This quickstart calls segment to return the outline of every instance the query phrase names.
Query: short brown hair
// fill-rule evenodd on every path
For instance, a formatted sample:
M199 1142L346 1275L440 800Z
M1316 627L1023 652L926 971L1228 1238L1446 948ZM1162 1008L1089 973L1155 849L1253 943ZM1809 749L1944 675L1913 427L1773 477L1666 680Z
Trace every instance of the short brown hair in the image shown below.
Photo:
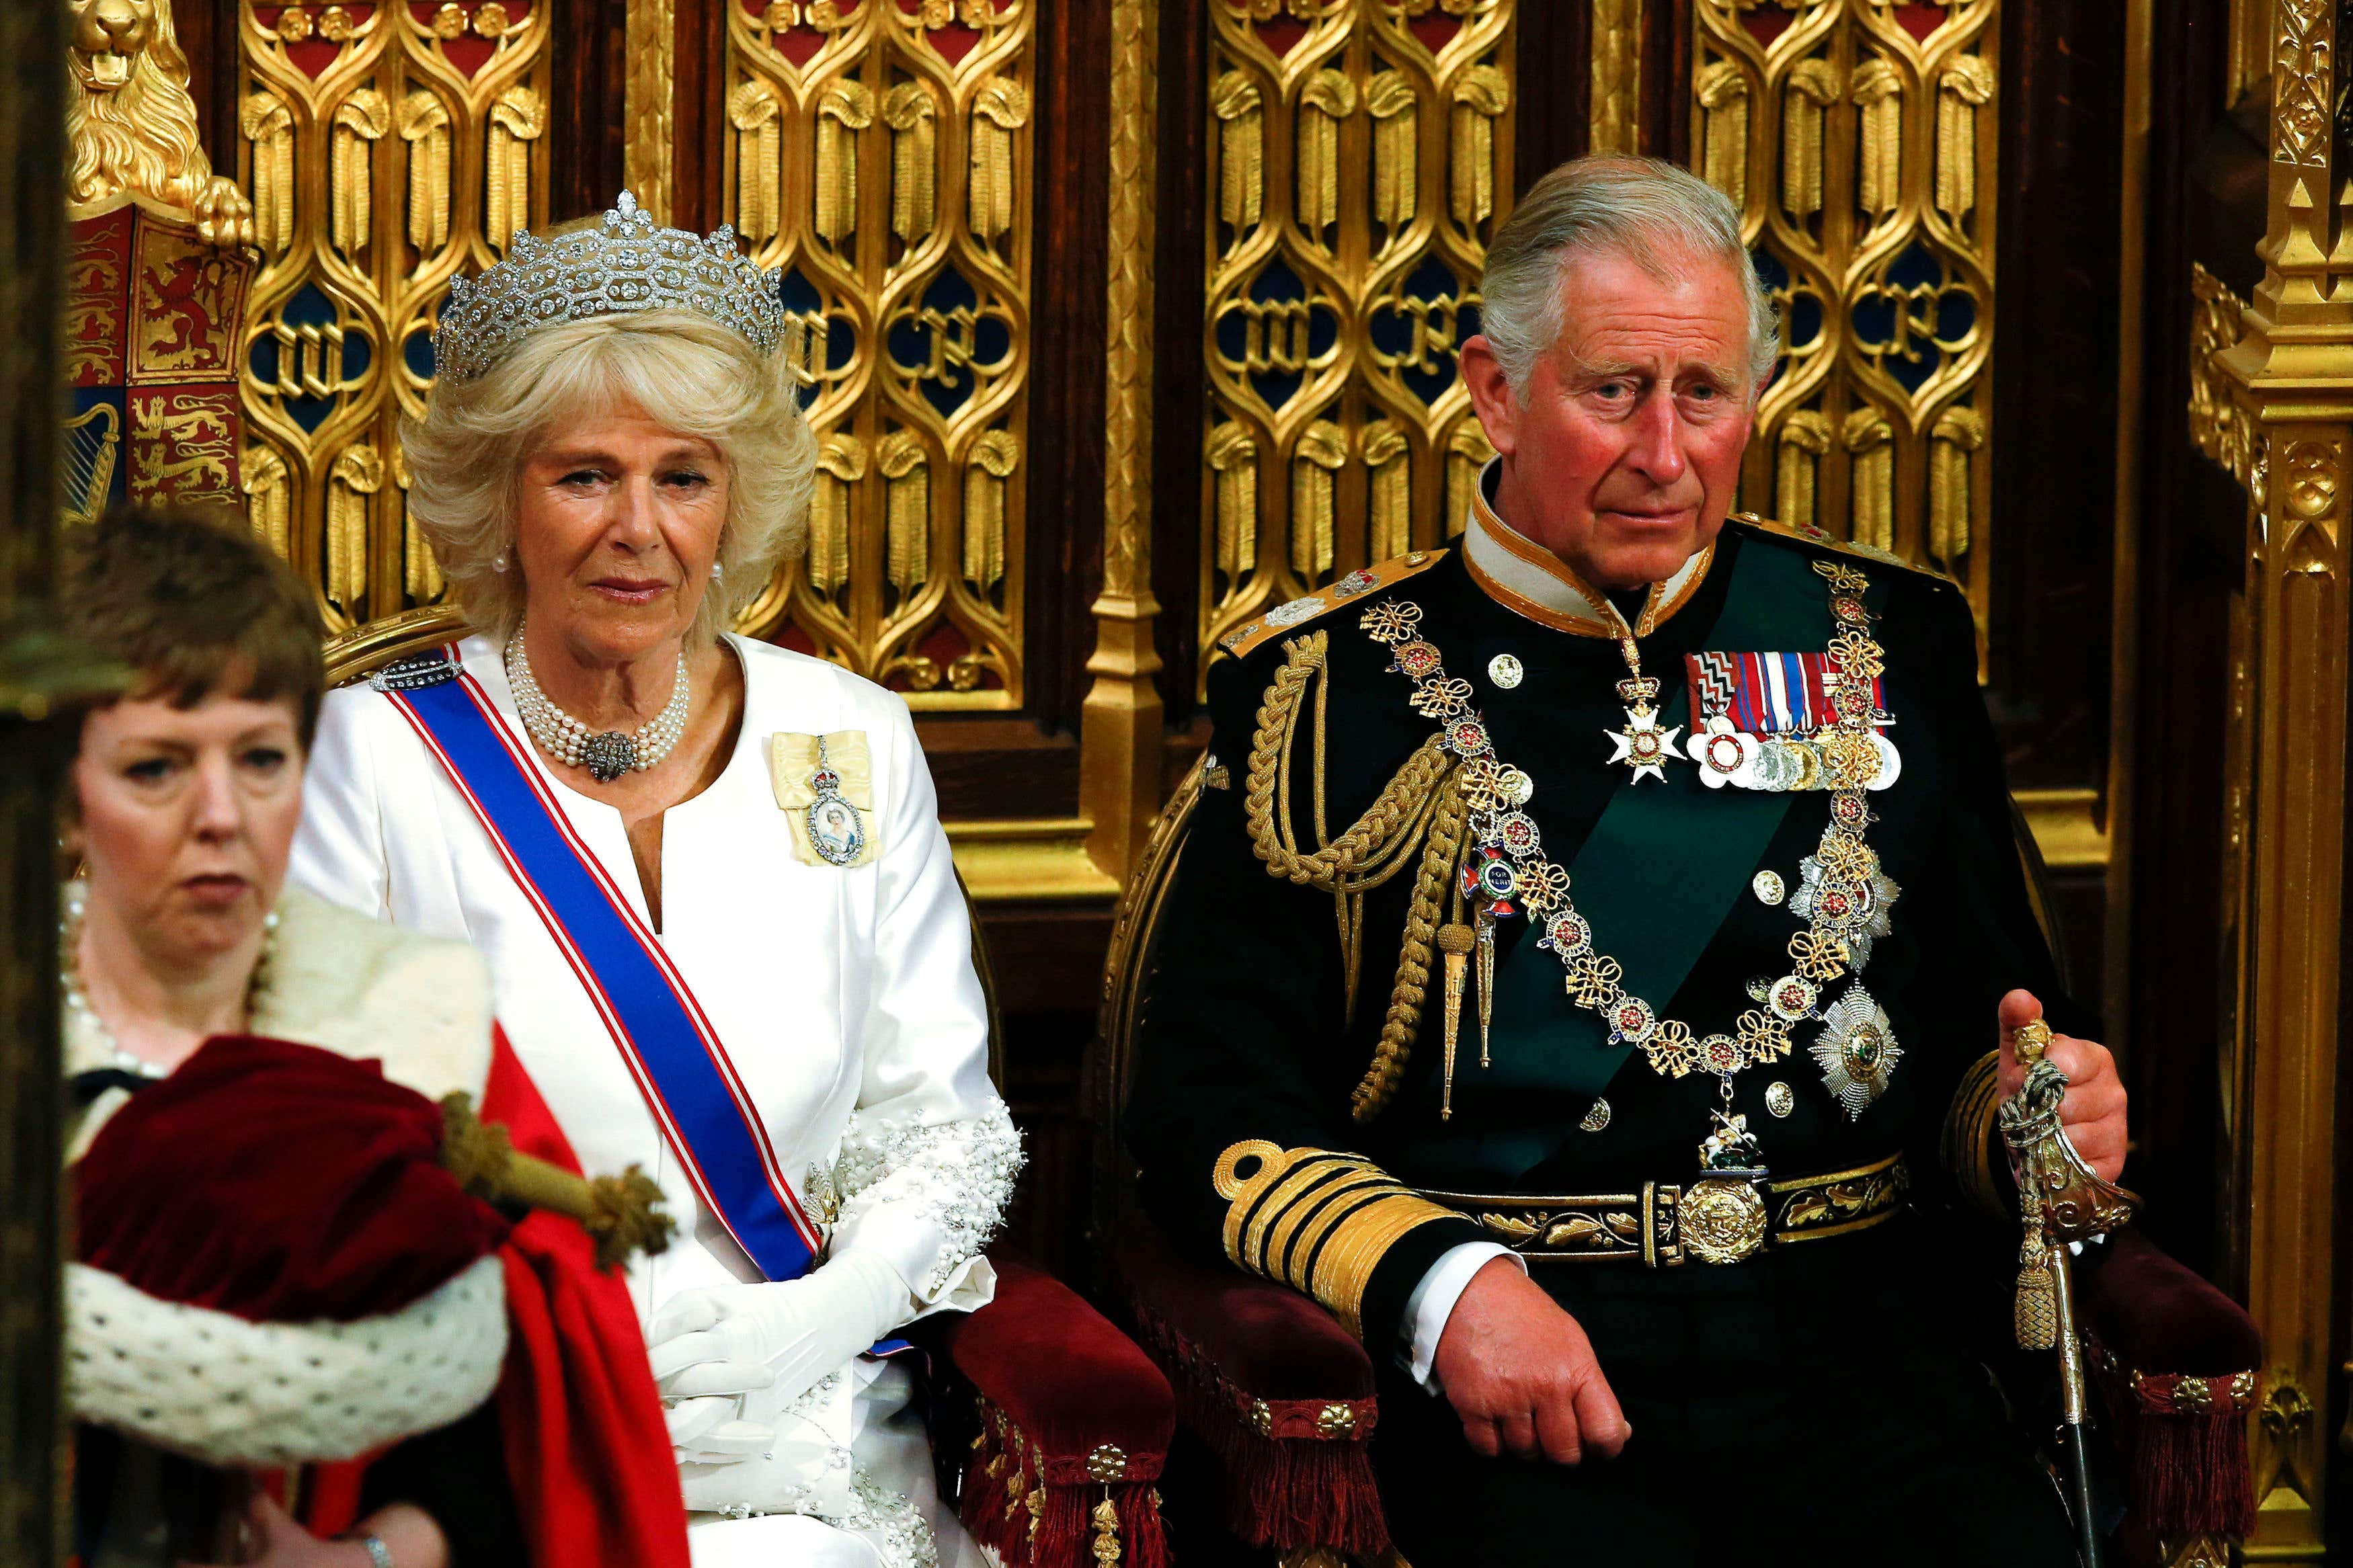
M132 670L130 697L164 698L181 708L194 707L216 691L251 700L293 698L298 710L298 731L306 751L313 736L324 683L321 625L311 596L283 562L230 510L116 508L92 525L69 530L59 607L62 622L87 646Z

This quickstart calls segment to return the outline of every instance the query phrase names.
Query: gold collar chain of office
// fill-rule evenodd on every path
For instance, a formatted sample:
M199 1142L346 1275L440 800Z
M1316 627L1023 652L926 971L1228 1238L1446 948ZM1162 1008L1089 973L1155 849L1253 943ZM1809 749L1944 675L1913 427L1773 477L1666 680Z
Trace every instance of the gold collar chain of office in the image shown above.
M1392 651L1393 666L1413 680L1412 706L1441 724L1439 743L1461 760L1461 782L1481 863L1475 867L1478 891L1506 909L1513 899L1545 925L1539 945L1555 952L1566 968L1567 994L1610 1026L1610 1043L1640 1045L1653 1070L1676 1079L1699 1069L1718 1075L1728 1099L1731 1077L1745 1068L1788 1056L1796 1023L1826 1020L1817 1005L1823 991L1847 973L1852 954L1838 928L1860 900L1854 893L1814 900L1809 924L1788 942L1791 972L1760 988L1757 1006L1739 1015L1733 1033L1699 1037L1683 1021L1660 1016L1653 1005L1622 987L1623 965L1596 947L1592 929L1574 906L1567 868L1542 857L1539 828L1521 808L1534 794L1534 779L1496 757L1467 681L1447 676L1440 650L1419 636L1422 609L1412 602L1390 600L1367 608L1359 626ZM1883 649L1868 633L1873 615L1862 604L1868 578L1841 563L1815 563L1829 587L1835 632L1828 649L1837 667L1830 692L1835 721L1820 746L1824 782L1832 795L1829 817L1814 858L1829 888L1864 887L1879 873L1878 857L1865 838L1873 816L1863 795L1882 766L1873 738L1873 683L1884 669Z

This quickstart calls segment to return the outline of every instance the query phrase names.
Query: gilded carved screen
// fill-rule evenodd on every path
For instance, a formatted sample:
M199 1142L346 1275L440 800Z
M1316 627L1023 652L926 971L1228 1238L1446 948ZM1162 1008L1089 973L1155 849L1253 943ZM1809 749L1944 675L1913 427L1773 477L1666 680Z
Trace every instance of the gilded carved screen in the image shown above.
M763 265L782 268L822 453L807 560L787 569L744 626L905 689L916 706L1009 708L1020 704L1033 22L1029 0L737 0L728 6L725 212ZM244 395L251 432L243 480L256 525L316 582L336 628L438 596L440 574L406 518L396 426L430 386L432 314L450 276L493 264L512 229L546 222L549 0L271 6L246 0L241 19L240 176L254 199L263 261L249 306ZM664 86L701 91L700 77Z
M1746 235L1783 314L1788 357L1764 398L1742 485L1743 505L1887 549L1949 573L1965 584L1982 626L1988 581L1990 381L1986 373L1992 331L1998 0L1934 5L1883 0L1696 0L1692 152L1694 167L1743 207Z
M760 629L904 690L918 708L1012 708L1020 705L1029 346L1034 0L735 0L728 5L726 213L764 266L784 268L786 302L802 329L811 416L823 442L808 553L752 614Z
M1208 283L1203 349L1209 413L1205 426L1200 629L1204 647L1250 616L1355 568L1457 533L1478 468L1492 453L1455 374L1455 349L1476 331L1477 287L1486 244L1512 202L1514 14L1510 0L1207 0L1214 31L1208 76Z
M252 198L262 263L247 311L244 394L248 436L241 479L254 524L318 586L336 629L438 595L440 574L406 518L397 420L420 405L432 374L431 313L450 275L495 262L513 229L544 223L550 0L407 0L403 4L263 5L248 0L240 7L239 177Z

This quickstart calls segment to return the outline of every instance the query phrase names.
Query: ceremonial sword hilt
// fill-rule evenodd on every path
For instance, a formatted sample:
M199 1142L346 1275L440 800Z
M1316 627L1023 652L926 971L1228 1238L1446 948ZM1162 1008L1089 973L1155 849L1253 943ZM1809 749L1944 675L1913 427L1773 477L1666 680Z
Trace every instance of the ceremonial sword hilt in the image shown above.
M2060 1121L2060 1107L2070 1079L2046 1055L2053 1032L2039 1017L2016 1028L2013 1050L2027 1074L2020 1091L2001 1101L1997 1115L2018 1187L2023 1232L2014 1308L2016 1339L2023 1350L2056 1350L2061 1386L2059 1438L2068 1459L2068 1502L2084 1568L2101 1568L2102 1552L2092 1500L2084 1431L2088 1403L2082 1343L2076 1323L2070 1246L2098 1239L2128 1223L2141 1202L2136 1194L2099 1176L2079 1155Z
M2048 1025L2039 1018L2019 1026L2014 1035L2016 1056L2028 1073L2020 1091L2000 1103L1998 1119L2019 1188L2021 1210L2045 1246L2063 1246L2100 1238L2128 1223L2141 1204L2137 1194L2100 1177L2080 1156L2060 1123L2060 1106L2070 1079L2045 1054L2052 1034Z

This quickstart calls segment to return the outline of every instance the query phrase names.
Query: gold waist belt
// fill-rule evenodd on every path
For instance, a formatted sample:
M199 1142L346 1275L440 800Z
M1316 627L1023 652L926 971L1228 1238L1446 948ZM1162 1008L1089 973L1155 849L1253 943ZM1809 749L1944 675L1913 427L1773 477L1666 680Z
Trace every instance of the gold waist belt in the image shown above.
M1900 1153L1864 1166L1811 1176L1759 1181L1716 1176L1683 1184L1645 1183L1638 1192L1572 1196L1512 1195L1493 1196L1425 1190L1420 1196L1466 1215L1517 1254L1533 1261L1634 1262L1653 1268L1679 1266L1688 1258L1713 1264L1737 1263L1770 1247L1856 1233L1893 1219L1905 1208L1909 1174Z

